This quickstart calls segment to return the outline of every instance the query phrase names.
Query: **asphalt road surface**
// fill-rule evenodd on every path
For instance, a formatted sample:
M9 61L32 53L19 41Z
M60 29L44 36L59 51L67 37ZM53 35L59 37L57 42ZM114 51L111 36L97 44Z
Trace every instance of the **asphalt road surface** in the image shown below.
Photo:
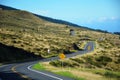
M17 63L9 64L1 66L0 67L0 80L75 80L70 78L66 77L60 76L50 72L46 71L38 71L31 69L32 65L33 65L38 62L40 61L43 62L54 60L60 59L57 57L51 57L53 58L42 59L38 61L39 60L35 61L21 63ZM94 42L88 42L85 47L83 51L79 51L75 53L67 54L66 53L66 58L75 57L73 56L85 54L94 50Z

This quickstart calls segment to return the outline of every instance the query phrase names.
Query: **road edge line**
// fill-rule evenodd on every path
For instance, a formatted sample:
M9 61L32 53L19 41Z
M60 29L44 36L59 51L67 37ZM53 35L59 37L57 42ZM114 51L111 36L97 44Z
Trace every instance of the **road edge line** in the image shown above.
M8 66L9 65L1 65L0 68Z
M55 76L44 73L36 70L31 69L31 66L33 65L31 65L27 67L28 69L28 70L39 73L46 76L54 78L60 80L64 80Z

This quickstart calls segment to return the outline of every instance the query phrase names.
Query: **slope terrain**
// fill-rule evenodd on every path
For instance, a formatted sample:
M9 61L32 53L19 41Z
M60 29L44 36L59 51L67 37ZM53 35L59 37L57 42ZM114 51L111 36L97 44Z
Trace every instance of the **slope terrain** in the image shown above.
M13 10L0 9L0 44L7 46L11 46L15 48L28 52L27 54L33 54L41 56L45 58L53 56L58 56L60 52L61 53L65 53L66 54L78 51L83 49L85 43L89 41L93 41L96 43L95 47L95 51L88 55L80 56L78 56L74 58L69 59L69 61L65 61L66 64L65 67L72 67L70 66L71 64L73 68L88 68L97 69L95 68L105 69L113 71L120 71L120 36L118 35L107 33L105 33L94 31L81 27L55 23L50 21L48 21L33 14L29 12L20 10ZM13 59L16 60L15 56L11 55L14 54L21 54L22 56L21 52L9 51L11 50L5 47L3 48L1 48L0 54L1 62L5 62L6 60L6 58L8 58L7 62L8 61L13 60ZM78 65L79 66L75 66L71 63L74 63ZM71 31L74 31L71 36L70 30ZM49 48L50 52L48 54L48 50ZM5 55L5 56L3 55L7 53L7 55ZM10 57L6 57L8 55Z
M16 10L11 10L1 9L0 12L0 43L5 44L3 45L11 46L22 49L28 52L33 53L36 55L39 55L43 57L47 57L59 55L57 54L64 51L65 53L77 51L76 50L76 47L73 46L77 46L76 42L77 43L81 44L81 42L79 42L79 38L80 39L77 33L81 31L82 30L86 30L82 28L78 28L67 25L52 23L38 17L37 17L31 13L27 12L28 11ZM77 36L71 36L70 34L70 30L73 29L75 30L75 35ZM49 47L50 51L50 53L49 55L47 51ZM3 54L5 53L0 53Z

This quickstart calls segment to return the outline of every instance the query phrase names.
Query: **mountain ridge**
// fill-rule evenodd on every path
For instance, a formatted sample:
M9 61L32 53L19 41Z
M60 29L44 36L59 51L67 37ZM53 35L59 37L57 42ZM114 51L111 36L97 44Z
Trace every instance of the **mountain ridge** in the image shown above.
M44 16L33 13L32 14L44 20L55 23L67 25L65 26L72 26L79 27L91 30L95 30L87 27L86 27L75 24L70 22L58 19L56 19L49 17ZM0 5L0 8L3 10L21 10L19 9L18 9L11 7L3 5Z
M71 22L59 19L55 19L50 17L44 16L38 14L32 13L34 15L40 18L41 19L42 19L49 22L60 24L66 25L66 27L70 26L79 27L81 28L90 30L100 32L107 33L111 33L105 30L97 29L95 29L84 26L79 25ZM11 7L3 5L0 4L1 11L2 10L19 10L23 11L25 10L18 9ZM32 12L27 11L30 13Z

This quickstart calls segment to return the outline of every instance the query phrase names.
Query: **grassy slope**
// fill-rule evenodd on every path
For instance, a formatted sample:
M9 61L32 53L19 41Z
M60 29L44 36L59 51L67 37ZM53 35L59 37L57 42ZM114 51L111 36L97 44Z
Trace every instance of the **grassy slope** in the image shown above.
M24 49L24 50L35 53L37 55L48 55L47 52L47 48L50 48L51 54L49 55L56 55L64 50L68 49L68 46L72 46L73 43L80 43L78 33L84 29L72 27L66 27L66 25L57 24L45 21L35 16L30 13L25 11L7 10L1 10L0 13L0 42L4 44L13 46ZM69 30L71 29L75 29L77 34L76 35L78 36L70 36L69 33L70 35Z
M59 75L68 77L72 78L76 80L86 80L84 78L78 77L73 74L72 73L68 71L64 71L60 69L59 68L59 72L57 69L53 68L52 69L50 65L49 65L38 63L36 64L32 67L32 68L36 70L47 70L55 73ZM49 66L49 70L48 67L45 66ZM50 71L50 69L51 69L51 70ZM53 70L54 69L56 70Z
M45 67L46 70L51 71L58 74L66 76L66 74L70 74L69 73L73 75L73 76L77 78L76 80L97 80L95 79L100 80L119 80L120 78L120 48L119 41L120 43L119 36L114 35L110 34L105 34L105 35L101 33L96 34L98 35L97 37L102 35L106 39L102 40L102 41L98 39L97 38L95 43L96 43L95 47L96 49L92 52L91 53L80 56L77 56L73 58L63 60L63 70L61 67L61 63L60 59L59 61L53 61L49 63L50 62L44 63L41 64ZM83 79L78 79L81 78Z
M90 33L91 35L88 34L88 36L92 36L90 37L96 40L95 43L96 43L95 47L96 49L92 52L91 53L80 56L77 56L73 58L67 59L66 58L63 62L63 68L64 68L63 72L67 73L66 72L66 71L71 72L69 73L74 74L74 76L82 78L81 77L81 75L83 79L88 80L119 80L120 78L120 41L119 36L111 34L107 34L95 32L89 31L85 32L87 31L81 31L81 33L87 34L85 33ZM64 75L64 73L62 74L61 71L62 70L61 67L61 61L53 61L49 63L43 63L43 67L44 65L47 70L48 70L56 73L56 70L58 74L59 72L60 74ZM101 36L105 38L103 40L99 40L99 39ZM96 36L93 35L98 35Z
M119 80L120 74L120 72L116 72L105 70L99 69L95 69L81 68L81 69L69 67L63 67L63 69L60 65L60 67L55 67L51 65L47 62L43 62L45 63L39 63L34 65L33 68L33 69L40 70L46 70L57 74L60 75L72 78L76 80L97 80L95 79L100 80Z
M22 49L13 47L14 46L7 46L3 44L0 43L0 63L1 63L5 62L3 63L8 62L14 62L18 61L16 62L20 61L31 60L35 58L36 58L37 60L38 56L35 55ZM41 57L39 57L39 58L40 58Z
M104 36L105 38L106 39L101 41L97 40L96 43L96 49L92 52L91 53L80 56L76 56L76 57L65 60L63 62L65 70L69 70L65 68L71 68L70 72L76 75L79 74L79 76L81 75L88 80L90 80L91 77L95 79L94 80L98 79L99 80L119 80L120 78L120 41L118 37L115 37L115 35L107 34ZM61 61L53 61L51 62L50 63L50 64L55 66L54 68L56 67L60 69L61 63ZM87 73L89 74L93 73L92 74L91 76L86 75ZM97 75L99 75L102 77L97 77ZM85 75L83 75L81 74L84 74L85 71ZM74 70L73 72L71 71ZM98 36L100 36L99 34Z
M80 44L80 48L84 43L82 42L86 42L85 38L87 37L88 38L91 40L96 41L97 45L96 46L96 50L92 53L90 55L80 56L76 58L71 59L68 61L65 60L66 65L67 63L66 67L70 65L71 66L74 68L80 68L99 69L106 69L115 71L119 71L120 64L119 61L120 63L119 57L120 59L120 40L118 35L108 34L88 30L81 28L71 27L73 26L66 27L66 25L57 24L49 22L48 22L37 17L28 12L24 11L6 10L0 10L0 43L7 45L13 46L19 48L20 48L26 51L35 53L36 55L49 56L57 55L64 50L74 50L72 46L73 43ZM70 36L69 33L70 29L74 29L76 34L76 36ZM102 61L104 58L100 56L106 56L105 58L106 61L106 57L108 61L102 62ZM51 54L47 54L47 48L50 48ZM101 37L105 39L101 41L99 40ZM72 64L76 64L75 66ZM77 62L80 61L80 63ZM100 63L98 62L101 61ZM70 45L70 49L69 47Z

